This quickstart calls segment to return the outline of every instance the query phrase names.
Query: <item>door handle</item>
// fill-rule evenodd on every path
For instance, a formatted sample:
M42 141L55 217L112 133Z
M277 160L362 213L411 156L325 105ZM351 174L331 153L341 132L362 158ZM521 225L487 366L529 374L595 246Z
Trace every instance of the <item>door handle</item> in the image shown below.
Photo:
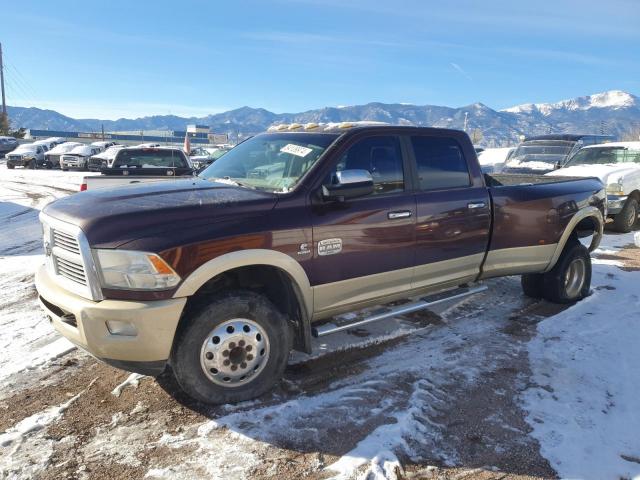
M468 209L479 209L487 207L485 202L478 202L476 203L468 203Z
M389 212L388 215L388 219L392 220L394 219L398 219L407 218L411 217L412 213L412 212L408 210L406 211L401 211Z

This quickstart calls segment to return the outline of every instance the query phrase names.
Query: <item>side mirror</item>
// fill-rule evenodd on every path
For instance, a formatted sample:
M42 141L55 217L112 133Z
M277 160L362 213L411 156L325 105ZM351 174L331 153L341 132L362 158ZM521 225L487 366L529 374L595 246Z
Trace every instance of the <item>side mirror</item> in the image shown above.
M339 171L336 174L336 183L329 184L322 187L322 196L324 200L333 201L344 201L345 199L366 196L374 191L374 186L373 179L369 171L357 169Z

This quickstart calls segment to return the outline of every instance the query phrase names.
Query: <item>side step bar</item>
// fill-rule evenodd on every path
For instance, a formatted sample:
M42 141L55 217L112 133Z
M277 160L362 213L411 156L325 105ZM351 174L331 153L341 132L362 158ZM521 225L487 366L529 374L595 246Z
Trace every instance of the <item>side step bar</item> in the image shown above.
M312 335L315 337L320 337L335 333L388 318L421 310L449 301L463 298L487 290L487 287L482 285L475 287L462 287L426 296L415 302L410 303L384 309L382 312L363 318L362 317L350 322L337 324L332 323L328 323L312 328Z

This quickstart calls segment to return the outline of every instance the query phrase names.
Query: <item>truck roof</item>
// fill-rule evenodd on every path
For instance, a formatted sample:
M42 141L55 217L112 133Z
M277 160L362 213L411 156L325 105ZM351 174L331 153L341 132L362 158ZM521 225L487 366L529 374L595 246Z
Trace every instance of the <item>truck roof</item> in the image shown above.
M609 135L587 134L547 134L545 135L529 136L525 137L524 141L539 140L548 140L571 141L576 142L586 137L590 137L594 138L615 140L615 138Z
M298 123L273 125L268 129L266 133L292 133L296 132L305 133L345 133L353 131L372 130L380 131L391 130L396 131L401 130L409 132L414 132L418 131L436 133L443 133L459 135L465 132L461 130L444 128L402 125L396 125L383 122L363 121L355 122L317 123L312 123L302 124Z

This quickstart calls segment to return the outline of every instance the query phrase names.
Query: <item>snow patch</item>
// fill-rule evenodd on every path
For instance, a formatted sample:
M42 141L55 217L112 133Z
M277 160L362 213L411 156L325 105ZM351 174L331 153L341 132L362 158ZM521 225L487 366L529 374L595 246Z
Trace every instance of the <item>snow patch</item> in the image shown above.
M138 373L131 373L127 378L127 379L117 386L112 390L111 394L117 397L119 397L124 389L128 386L133 386L131 387L137 388L141 379L146 376Z

